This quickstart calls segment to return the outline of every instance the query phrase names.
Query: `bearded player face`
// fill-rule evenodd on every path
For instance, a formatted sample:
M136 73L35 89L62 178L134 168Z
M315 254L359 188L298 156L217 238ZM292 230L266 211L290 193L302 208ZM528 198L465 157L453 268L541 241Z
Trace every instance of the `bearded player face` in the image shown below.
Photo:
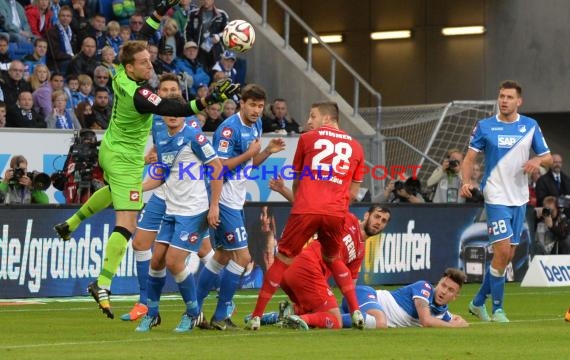
M363 226L365 232L368 237L377 235L384 230L388 223L390 219L390 214L379 209L375 209L372 213L365 213Z

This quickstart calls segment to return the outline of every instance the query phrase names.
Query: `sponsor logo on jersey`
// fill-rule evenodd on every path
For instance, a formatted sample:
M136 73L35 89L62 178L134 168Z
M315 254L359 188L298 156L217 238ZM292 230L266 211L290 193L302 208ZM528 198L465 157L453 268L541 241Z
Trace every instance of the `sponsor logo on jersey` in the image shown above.
M233 232L229 232L225 234L226 241L227 240L229 243L233 243L235 240L235 236Z
M233 130L231 128L225 127L222 131L221 133L222 137L229 138L231 138L232 134L233 134Z
M190 234L189 238L189 242L193 244L196 243L199 237L197 233L194 233Z
M189 238L190 234L186 231L182 231L180 234L180 240L183 241L187 241Z
M225 140L220 140L218 148L219 153L220 152L227 153L229 148L229 142Z
M425 296L423 297L429 298L430 294L429 291L425 290L422 289L421 292L422 296Z
M205 156L208 157L208 158L213 156L217 154L216 153L211 144L208 143L204 145L201 148Z
M139 95L140 93L143 97L147 98L152 92L148 89L144 88L140 88L142 89L139 89Z
M147 98L147 100L153 104L153 105L158 106L162 100L157 94L151 93Z
M202 145L207 142L207 139L205 135L201 134L197 134L196 137L197 142L201 145Z
M521 137L522 136L512 135L498 135L498 147L501 148L511 148Z
M503 127L491 127L491 131L503 131Z
M430 284L426 283L424 283L424 287L426 287L426 288L431 290L432 288L432 286Z
M150 90L145 88L142 88L138 91L140 95L142 95L148 101L154 105L157 106L162 100L158 95L154 93Z
M130 201L133 201L138 202L140 198L140 195L138 191L130 191L130 193L129 197Z
M197 121L194 120L190 120L188 123L189 126L193 128L200 128L200 126Z

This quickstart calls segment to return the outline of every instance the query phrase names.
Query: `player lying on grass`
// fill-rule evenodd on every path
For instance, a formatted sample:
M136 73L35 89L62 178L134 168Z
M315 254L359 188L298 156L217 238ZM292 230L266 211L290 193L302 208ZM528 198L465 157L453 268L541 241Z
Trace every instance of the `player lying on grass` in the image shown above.
M448 304L456 299L466 278L464 273L458 269L448 268L438 283L435 287L426 281L419 281L392 291L384 290L376 290L368 286L357 286L356 291L361 311L365 316L365 328L371 329L380 328L413 327L469 327L469 323L460 316L449 313ZM262 317L264 325L276 323L281 320L284 327L295 328L307 330L311 327L324 328L339 328L335 322L324 322L317 320L323 316L317 313L305 314L302 309L294 303L294 313L300 312L300 315L289 315L291 311L285 301L280 303L280 313L267 313ZM351 328L351 319L346 302L344 298L341 308L342 314L342 327Z

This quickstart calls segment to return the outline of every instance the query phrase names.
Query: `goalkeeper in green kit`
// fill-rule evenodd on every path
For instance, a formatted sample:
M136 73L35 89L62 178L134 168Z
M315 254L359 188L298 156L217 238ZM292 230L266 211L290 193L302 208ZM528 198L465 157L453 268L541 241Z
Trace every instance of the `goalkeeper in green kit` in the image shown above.
M112 82L115 95L110 124L104 135L99 152L99 162L104 171L104 178L108 185L95 192L77 212L63 223L55 225L54 228L63 240L69 240L72 232L80 225L81 221L97 213L112 204L115 210L116 224L107 243L101 272L97 280L89 284L87 290L97 302L100 308L108 318L114 318L110 303L110 289L112 279L125 253L128 242L136 228L137 213L142 207L142 182L144 167L144 152L152 122L152 114L181 117L195 114L211 103L222 102L239 94L239 84L233 84L228 79L217 83L211 95L184 104L174 99L162 99L146 84L153 72L146 41L128 41L122 46L119 54L120 66ZM155 0L155 11L146 20L141 33L145 39L152 37L159 27L162 17L169 9L177 4L180 0Z

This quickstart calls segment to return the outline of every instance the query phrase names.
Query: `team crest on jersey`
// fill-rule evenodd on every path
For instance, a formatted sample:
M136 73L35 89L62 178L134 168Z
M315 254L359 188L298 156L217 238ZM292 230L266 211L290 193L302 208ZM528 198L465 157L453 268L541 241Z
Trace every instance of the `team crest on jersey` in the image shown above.
M189 242L193 244L197 242L199 237L197 233L194 233L190 234L190 235L188 239Z
M425 290L421 290L422 297L423 296L427 298L429 298L430 294L429 291Z
M232 232L227 232L225 235L226 240L230 243L233 243L235 240L235 234Z
M225 140L221 140L219 141L218 152L227 153L229 148L229 142Z
M222 137L229 138L231 138L232 134L233 134L233 130L231 128L225 127L222 131L221 133Z
M182 231L180 234L180 240L183 241L187 241L189 238L190 234L186 231Z
M133 201L138 202L140 198L140 195L138 191L130 191L130 193L129 197L130 201Z
M259 136L259 132L258 132L257 128L253 128L252 133L253 131L253 136L257 138Z
M518 128L519 132L524 133L527 131L526 126L527 125L521 124L523 125L518 125Z
M179 137L177 140L177 146L181 146L183 144L184 140L184 138L183 137Z
M196 134L196 139L199 144L202 145L207 142L207 140L206 136L202 134L198 134L197 136Z

